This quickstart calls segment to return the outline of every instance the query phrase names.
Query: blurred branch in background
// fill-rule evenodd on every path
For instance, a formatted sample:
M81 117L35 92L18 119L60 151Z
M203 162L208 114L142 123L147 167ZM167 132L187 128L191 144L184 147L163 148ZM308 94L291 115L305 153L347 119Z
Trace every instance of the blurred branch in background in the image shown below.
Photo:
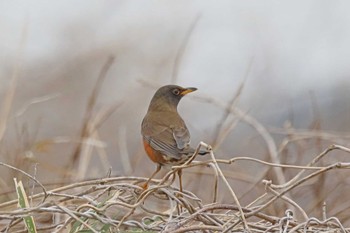
M98 136L96 131L98 126L111 114L118 108L119 104L115 106L108 111L104 112L104 114L93 117L93 111L95 107L96 101L99 95L100 90L109 70L115 59L114 57L109 57L101 69L93 90L88 101L86 111L83 120L83 125L79 136L83 141L88 140L92 137L98 140ZM92 147L93 148L92 144L87 143L81 143L77 145L71 159L67 165L67 175L70 174L69 170L74 169L78 163L79 165L78 173L79 175L75 178L82 179L85 175L86 169L88 168L88 164L91 158Z
M238 104L239 98L241 95L244 88L245 83L249 76L254 60L254 56L250 61L246 70L244 78L231 100L228 102L227 106L224 110L224 113L222 117L219 121L217 127L215 127L216 130L214 134L214 141L212 144L214 149L215 149L221 145L221 144L227 136L234 128L238 122L240 118L236 118L232 119L229 123L226 123L231 115L232 115L230 109L233 109Z
M16 57L12 71L12 74L9 87L7 88L7 92L3 100L2 105L0 109L0 141L2 140L7 126L7 121L9 117L10 112L14 97L17 85L17 81L21 74L22 68L23 57L26 43L27 42L28 24L29 21L25 21L25 24L22 29L20 42Z
M26 111L33 105L44 102L49 101L58 97L61 96L61 93L55 93L47 95L44 96L36 97L32 99L23 105L23 107L16 112L15 117L20 117L25 114Z
M268 131L259 121L247 113L237 107L229 105L228 106L218 100L214 99L213 97L203 96L195 96L191 97L199 101L211 103L221 108L231 115L238 117L242 121L254 128L256 131L264 140L268 149L271 161L275 163L280 163L276 144L270 133ZM276 179L281 183L285 183L285 178L283 172L279 167L273 168L276 175ZM229 132L221 132L221 134L225 134L227 136ZM217 137L221 137L220 133ZM223 140L224 138L220 139Z

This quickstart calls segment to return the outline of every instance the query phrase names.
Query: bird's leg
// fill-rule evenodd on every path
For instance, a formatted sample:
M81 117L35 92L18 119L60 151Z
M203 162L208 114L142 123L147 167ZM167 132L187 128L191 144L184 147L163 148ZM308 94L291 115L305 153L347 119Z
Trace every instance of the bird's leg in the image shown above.
M180 193L177 193L176 196L177 198L181 198L183 197L182 192L183 192L182 185L182 169L179 169L177 173L179 178L179 187ZM177 201L177 209L179 216L182 211L182 207Z
M161 165L159 164L157 164L157 167L155 171L151 176L151 178L150 176L146 183L142 185L142 187L145 191L148 187L148 184L152 179L161 169Z
M179 187L181 194L183 190L182 187L182 169L179 169L177 173L179 178L179 186L181 187Z

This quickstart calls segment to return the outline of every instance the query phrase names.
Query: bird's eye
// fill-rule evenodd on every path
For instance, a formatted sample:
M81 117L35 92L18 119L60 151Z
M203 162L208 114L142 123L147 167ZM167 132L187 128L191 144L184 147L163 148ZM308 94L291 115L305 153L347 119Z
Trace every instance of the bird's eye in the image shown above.
M174 89L173 92L173 94L178 95L180 94L180 90L178 89Z

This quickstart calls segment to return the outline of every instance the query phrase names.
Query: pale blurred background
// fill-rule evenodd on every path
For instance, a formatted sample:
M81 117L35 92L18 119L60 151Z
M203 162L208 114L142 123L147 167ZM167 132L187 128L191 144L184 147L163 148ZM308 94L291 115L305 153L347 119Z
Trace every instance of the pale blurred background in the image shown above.
M245 80L245 84L237 106L255 118L269 130L281 128L289 121L296 129L312 129L317 122L317 129L348 135L350 127L350 24L350 1L245 1L87 1L0 1L0 89L1 103L10 87L10 82L14 70L20 70L5 134L1 144L1 160L10 164L23 160L25 165L23 169L33 174L36 162L37 175L43 183L57 182L61 179L77 145L74 141L79 137L88 100L94 87L101 68L110 56L114 56L115 60L108 72L97 100L94 113L120 103L115 112L98 128L99 138L103 143L103 153L93 150L89 164L84 173L84 178L104 177L107 173L108 167L112 167L112 175L150 175L155 167L145 155L141 145L140 124L156 87L172 83L174 63L179 50L188 35L188 40L178 65L176 84L197 87L198 91L183 99L178 108L191 130L193 147L200 141L212 143L224 110L212 104L199 101L196 97L211 97L226 104L233 98L241 83ZM269 160L266 147L258 133L244 123L239 123L216 151L217 158L227 158L244 155ZM315 147L305 147L304 155L308 158L299 160L291 153L282 161L303 165L332 143L323 141ZM254 181L254 164L244 163L247 169L253 170L249 181ZM343 152L331 161L349 161ZM224 168L234 172L239 169L238 165ZM346 139L338 142L345 146L350 145ZM272 133L278 144L281 136ZM62 137L69 142L57 143ZM343 189L349 189L347 182Z

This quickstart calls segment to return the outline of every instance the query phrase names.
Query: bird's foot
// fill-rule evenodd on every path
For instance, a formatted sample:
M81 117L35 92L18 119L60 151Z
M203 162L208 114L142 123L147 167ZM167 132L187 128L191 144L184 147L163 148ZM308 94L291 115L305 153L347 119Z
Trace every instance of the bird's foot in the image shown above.
M146 183L140 185L140 186L143 190L147 190L149 186L147 181Z

